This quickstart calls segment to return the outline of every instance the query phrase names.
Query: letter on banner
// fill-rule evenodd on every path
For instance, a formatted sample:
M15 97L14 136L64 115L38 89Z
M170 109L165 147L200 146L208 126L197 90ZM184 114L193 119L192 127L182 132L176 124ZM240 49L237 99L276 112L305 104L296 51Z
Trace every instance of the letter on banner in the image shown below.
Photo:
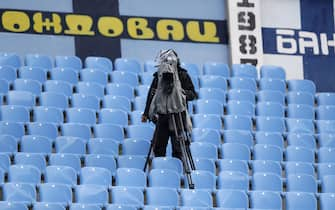
M308 32L300 31L299 34L299 50L301 54L305 54L305 48L312 48L315 55L319 55L320 53L319 54L318 38L316 34L312 32Z
M219 42L219 38L217 36L217 29L215 23L206 21L202 24L204 24L204 32L205 33L201 34L200 29L200 25L198 21L192 21L188 22L186 27L188 36L192 41L207 42Z
M164 40L169 40L169 39L171 35L172 40L183 40L184 36L184 32L183 25L180 21L176 20L171 20L161 19L163 20L159 20L156 25L157 31L157 35L159 39Z
M52 15L52 19L48 18L44 18L43 20L43 16L41 12L39 12L33 15L34 25L34 30L39 33L43 33L45 29L45 31L51 31L52 28L55 34L58 34L62 32L62 30L61 19L59 15L54 13Z
M85 15L75 15L69 14L71 15L66 15L65 20L67 25L69 29L67 30L65 30L65 34L78 35L90 35L92 36L96 33L93 31L91 31L93 23L93 21L92 17Z
M296 31L292 30L279 29L277 30L276 31L276 37L277 47L278 53L291 54L296 54L297 52L297 44L294 38L295 32Z
M116 37L122 34L124 28L121 20L115 17L101 17L98 22L98 29L101 34L107 37Z
M333 38L332 40L328 40L327 35L326 33L321 33L320 36L321 48L323 56L324 55L329 55L329 47L333 47L333 51L335 54L335 34L332 34Z
M127 22L128 30L128 32L131 38L140 39L152 39L154 36L153 30L148 27L148 23L147 19L143 18L129 18Z
M30 29L30 21L29 17L26 13L22 12L12 11L5 11L2 15L2 22L3 28L9 31L14 32L24 32Z

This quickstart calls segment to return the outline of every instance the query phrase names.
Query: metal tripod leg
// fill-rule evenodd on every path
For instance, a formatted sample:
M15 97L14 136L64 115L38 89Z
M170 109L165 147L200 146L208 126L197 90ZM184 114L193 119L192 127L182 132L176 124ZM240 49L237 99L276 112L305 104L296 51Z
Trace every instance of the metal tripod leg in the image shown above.
M192 172L191 169L190 164L192 166L189 161L190 161L189 156L187 153L186 145L185 144L185 140L183 137L183 135L179 135L178 132L176 123L174 114L171 114L171 117L172 123L174 127L175 135L180 145L182 153L182 160L184 167L185 172L189 186L190 189L194 189L194 184L192 180L191 173ZM183 122L181 121L180 123L182 124ZM183 129L182 132L184 132Z
M153 137L151 141L150 147L148 152L147 155L145 163L143 170L145 173L146 171L146 169L149 162L151 153L152 151L155 147L155 146L157 139L157 129L155 129ZM157 121L157 123L156 127L160 126L158 125L159 121Z

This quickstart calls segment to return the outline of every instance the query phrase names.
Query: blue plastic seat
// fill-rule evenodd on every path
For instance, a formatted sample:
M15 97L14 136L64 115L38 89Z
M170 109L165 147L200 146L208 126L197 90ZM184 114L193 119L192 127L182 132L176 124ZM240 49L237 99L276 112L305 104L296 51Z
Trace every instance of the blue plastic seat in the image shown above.
M254 133L255 141L256 144L265 144L274 145L279 147L282 149L284 149L284 138L282 134L278 132L268 132L258 131Z
M205 142L191 142L190 147L191 153L194 158L202 158L211 159L215 160L218 159L218 147L215 145L211 143Z
M7 174L10 164L11 166L10 154L6 154L5 152L0 152L0 171L1 169L4 173L6 172ZM4 137L1 134L0 139Z
M102 104L103 108L119 109L123 110L127 112L130 112L131 110L131 102L127 97L123 96L105 95L102 100Z
M66 208L63 204L50 202L36 202L35 204L34 202L32 209L35 210L42 210L46 209L51 210L66 210Z
M178 198L179 198L177 190L172 188L171 188L149 187L147 188L146 189L147 201L147 205L160 206L170 207L175 208L178 206Z
M239 190L230 190L220 189L222 190L218 190L215 194L216 201L216 205L220 208L227 209L246 209L248 208L249 200L248 196L245 191Z
M65 166L72 167L78 174L80 173L81 165L81 161L79 156L74 154L68 153L52 153L49 157L49 165L58 166Z
M315 110L316 114L316 119L319 120L335 120L335 106L331 105L321 105L315 108L317 109Z
M335 105L335 93L333 92L318 92L320 93L316 93L315 97L316 103L318 106L323 105Z
M42 83L36 80L28 79L15 79L13 83L13 88L14 90L25 91L31 92L35 97L40 96L40 95L42 91ZM0 92L3 92L1 89ZM1 79L0 82L2 81ZM8 90L7 91L8 93Z
M77 84L79 80L79 76L78 69L76 69L69 67L55 67L50 70L50 79L53 80L65 81L71 83L72 85L76 85Z
M286 124L287 132L298 133L307 133L314 134L315 132L315 130L314 121L310 119L300 119L290 118L286 118L285 123L286 121Z
M122 155L139 155L146 156L150 148L150 142L144 139L136 138L128 138L124 140L122 144Z
M82 156L85 154L86 154L86 140L83 139L78 137L66 136L58 136L55 140L55 152L58 153L67 153L74 154Z
M244 174L248 174L249 172L249 167L247 162L243 160L233 159L229 159L225 158L227 159L219 159L215 162L217 162L218 170L219 172L226 171L236 171Z
M47 81L47 71L45 68L34 66L23 66L19 68L18 71L19 78L26 79L36 80L43 84L43 83Z
M138 75L139 77L140 82L139 86L143 85L148 86L150 86L153 80L154 76L153 77L154 72L144 72Z
M9 85L8 81L4 80L5 79L0 79L0 94L6 95L8 93L9 89ZM4 100L0 101L3 102L3 101Z
M251 78L236 77L233 77L229 78L229 83L230 89L237 89L244 90L248 90L252 92L256 92L257 88L257 84L255 79Z
M221 117L220 115L208 114L193 114L191 117L193 123L193 127L196 128L208 128L215 129L219 130L222 129L222 124Z
M54 159L52 163L55 163L55 165L48 165L46 168L44 178L45 183L52 183L63 184L71 186L73 186L77 184L77 173L75 169L73 167L64 165L58 165L58 162L55 162Z
M106 87L106 94L110 95L119 96L124 96L128 98L129 100L133 100L135 97L135 92L134 90L135 88L128 84L124 83L108 83Z
M285 80L278 79L266 78L261 78L258 83L259 85L259 90L267 90L278 91L284 94L285 94L286 90L287 89Z
M48 56L49 55L37 54L26 54L24 57L24 62L26 66L31 66L35 67L35 66L47 69L49 70L50 69L53 67L53 61L52 57Z
M230 69L227 63L217 62L212 61L208 61L203 64L203 69L202 67L203 74L208 75L218 75L226 77L230 77Z
M287 85L288 91L293 91L308 92L312 94L314 96L316 93L316 87L313 81L312 80L302 79L304 80L300 80L296 79L298 80L287 80Z
M46 155L51 153L52 151L52 146L53 140L49 138L44 136L32 135L27 135L23 136L20 143L21 147L21 152L34 153L39 153L44 154ZM36 146L37 144L38 146L38 147Z
M93 109L85 108L81 108L73 107L71 108L67 108L65 111L66 118L68 123L78 123L85 124L90 126L94 126L92 125L96 124L96 111Z
M272 65L262 65L260 68L260 77L263 78L269 78L280 79L285 80L286 78L286 73L284 68L280 66Z
M223 90L219 88L211 88L201 87L203 88L199 88L198 95L199 99L215 99L219 101L224 104L226 103L226 92Z
M173 170L167 169L151 169L148 175L148 187L165 187L170 188L179 189L181 185L181 179L180 174Z
M143 111L145 109L147 98L144 96L136 96L133 100L133 110L139 110Z
M5 210L28 210L28 205L27 205L24 203L18 202L4 201L0 201L0 209Z
M257 173L270 173L278 175L280 178L282 175L282 167L280 162L279 161L267 160L253 160L250 165L251 165L252 170L254 174Z
M176 171L178 174L182 175L183 173L183 164L180 159L173 157L154 157L153 159L152 157L151 168L154 169L168 169Z
M59 125L63 123L64 121L64 117L63 113L61 109L56 107L40 106L35 106L33 109L33 120L34 122L49 123L53 123L57 125Z
M8 93L6 98L8 106L9 105L16 105L25 106L30 109L34 106L36 105L36 99L33 93L32 93L28 91L10 90Z
M211 143L217 146L218 146L222 143L221 140L221 136L220 131L214 129L206 128L193 128L191 134L191 138L193 142L204 142Z
M50 139L55 139L58 135L58 126L53 123L43 122L31 122L27 124L27 134L30 135L44 136Z
M99 205L93 204L88 204L76 203L72 203L69 207L70 210L101 210L101 207Z
M2 121L13 122L26 123L30 121L30 115L29 111L26 107L17 105L2 105L0 108L1 119Z
M225 115L223 119L224 130L239 130L252 131L253 129L253 124L252 120L250 116L240 115Z
M194 103L194 105L195 113L206 114L214 114L218 115L223 116L224 112L224 107L222 102L218 100L214 99L197 99Z
M135 168L119 168L116 170L115 181L115 185L118 186L133 187L138 188L142 190L147 187L147 176L143 170Z
M326 175L321 178L321 192L324 193L335 193L335 175Z
M135 94L137 96L141 96L146 97L148 94L150 87L150 85L151 83L141 82L143 83L134 88ZM127 83L126 86L127 87L128 87ZM121 86L123 86L122 84ZM142 77L143 79L143 76Z
M318 161L321 163L326 163L326 162L330 163L335 162L335 149L331 147L320 147L318 150L318 154L317 152L318 157Z
M212 208L213 206L213 200L212 196L209 192L202 190L196 190L184 189L180 191L181 203L181 207L188 207L192 208L203 207Z
M314 95L308 92L296 91L288 91L286 95L286 100L288 104L303 104L313 106L315 105L315 100Z
M143 124L142 120L143 110L134 110L130 112L129 115L129 123L127 124L132 125L139 124ZM151 124L153 123L148 121L146 122L144 123L146 124Z
M77 85L76 84L76 89L77 93L81 93L86 95L90 95L98 97L99 99L103 99L103 98L105 94L104 86L101 85L101 84L89 82L79 81Z
M80 71L80 77L81 81L93 83L97 83L103 86L106 86L108 82L108 75L106 72L92 68L85 68Z
M256 131L276 132L283 133L286 131L285 122L284 118L276 117L260 117L260 116L255 119L256 125Z
M283 190L283 182L280 175L272 173L254 173L251 179L251 187L253 191L271 191L282 192Z
M217 177L217 189L234 190L240 190L247 191L249 188L249 179L247 174L237 171L220 171Z
M319 202L320 210L334 209L335 207L335 194L333 193L321 193L319 196Z
M95 137L98 138L107 138L115 140L121 143L122 142L123 142L125 136L124 135L124 131L122 127L122 126L116 124L106 123L100 123L102 124L97 124L93 126L93 132Z
M335 175L335 163L327 162L324 163L320 162L316 167L317 176L320 180L323 176L330 175Z
M98 97L90 95L87 95L79 93L74 93L71 98L71 102L72 108L80 108L91 109L96 111L100 109L100 100Z
M286 138L288 145L292 145L296 146L305 147L309 149L314 150L317 148L317 144L315 139L314 134L302 133L288 133L286 137Z
M0 65L7 65L12 66L16 68L20 67L22 65L20 57L17 53L10 53L4 52L0 54Z
M131 125L127 126L126 131L127 137L129 138L142 139L146 140L151 141L151 140L153 136L154 131L154 127L152 125L148 124L142 124L144 125L139 124L141 125Z
M317 140L318 143L320 147L335 147L335 135L332 133L321 133L316 136Z
M79 185L75 186L74 191L74 199L78 202L76 203L90 204L94 204L105 205L108 203L109 195L108 190L105 186L99 185L86 184L84 185Z
M288 104L287 107L287 117L290 118L294 118L307 119L314 120L315 116L314 109L312 106L303 104Z
M227 92L228 86L227 78L222 76L216 75L200 75L199 78L199 88L217 88L221 89Z
M216 190L216 175L213 173L208 171L202 170L192 170L191 175L195 190L203 190L209 192L215 192ZM188 179L184 178L185 186L188 186L189 184Z
M186 69L189 75L198 76L198 75L202 75L202 71L201 70L197 65L198 64L186 62L182 62L181 65L182 68Z
M8 182L28 183L35 185L40 184L41 182L41 171L36 167L32 165L11 165L9 168L8 178Z
M285 195L285 207L283 207L287 210L294 210L298 209L311 210L316 210L317 208L317 200L314 193L300 192L286 192Z
M57 203L63 205L67 205L71 203L72 203L72 191L71 187L65 184L57 183L42 183L42 184L38 186L40 198L39 199L40 202L51 203Z
M248 102L252 104L255 104L256 97L255 92L253 92L249 90L243 89L230 89L227 93L227 102L232 101L239 101Z
M44 174L47 164L47 162L45 156L42 154L34 153L30 153L18 152L20 153L16 153L14 157L14 163L18 165L32 165L39 169L40 170L42 174Z
M84 158L85 166L92 167L98 167L107 169L113 177L115 176L116 168L117 168L117 164L114 156L110 155L100 154L86 154Z
M61 135L63 136L67 136L78 137L83 139L87 142L90 137L91 139L91 129L89 125L80 123L63 123L61 126Z
M116 140L107 138L91 138L87 143L87 150L89 154L103 154L107 155L118 156L119 150L119 146L120 142Z
M314 176L306 174L290 174L287 176L286 183L286 187L288 192L304 192L315 193L318 191L317 186L317 182Z
M144 195L142 190L136 188L130 187L123 187L113 186L111 189L111 201L113 205L122 205L129 206L137 208L140 208L144 206ZM112 207L108 208L107 206L107 209L113 209Z
M140 63L137 59L131 58L116 58L114 62L115 70L118 71L127 71L132 72L138 74L142 72L141 64Z
M56 67L65 68L71 68L75 70L77 73L81 68L82 70L83 65L81 59L77 56L73 55L67 56L60 55L56 55L55 58L55 65Z
M307 174L313 176L315 176L315 169L312 163L304 162L300 162L288 161L287 163L286 161L284 167L286 176L290 175L291 174L296 175L303 174Z
M47 92L53 92L61 94L63 94L68 97L71 97L73 93L73 85L70 83L63 80L46 80L48 81L44 82L44 91Z
M121 155L117 156L117 164L118 168L132 168L143 169L146 161L146 157L145 156L133 155Z
M285 104L285 94L279 91L267 90L259 90L258 92L257 90L257 95L256 95L258 103L259 102L275 102L279 103L283 105Z
M334 133L335 131L335 120L317 120L315 121L316 127L317 134L318 133L320 134L325 133Z
M285 153L285 157L286 161L295 161L314 163L315 161L315 154L313 150L304 147L292 146L287 146L286 149Z
M0 78L8 82L8 84L12 84L17 77L17 73L16 69L12 66L6 65L2 65L0 64ZM0 62L1 64L1 56L0 58Z
M135 72L123 71L117 70L112 72L111 73L111 79L112 83L125 83L129 85L134 88L138 86L140 83L139 84L139 79L138 74L134 73Z
M253 209L282 209L282 198L279 192L267 191L251 191L249 195L250 207Z
M156 63L154 60L145 60L143 65L144 71L143 73L142 71L142 74L147 72L152 74L152 73L156 72L157 68L156 70L157 61Z
M255 144L254 148L253 149L253 156L255 160L265 160L282 161L283 159L283 150L279 147L275 145L261 144Z
M50 92L42 92L39 98L40 104L41 106L50 107L55 107L63 110L69 107L69 104L68 97L62 93Z
M266 116L271 117L285 117L285 108L282 104L274 102L258 102L256 105L256 114L257 116L261 116L266 117Z
M237 77L258 79L258 75L256 67L250 64L232 64L231 69L231 76L233 77Z
M98 70L103 71L107 73L112 71L113 69L113 63L109 58L100 56L89 56L85 58L84 64L86 68L94 68Z
M81 186L82 185L90 184L95 185L101 185L107 187L108 187L112 185L112 175L110 171L108 169L100 167L84 166L86 167L82 167L80 173L79 178Z
M195 165L196 170L208 171L209 172L213 174L216 174L216 162L217 160L208 159L204 158L193 158L193 161Z
M250 150L247 145L236 143L223 143L220 149L221 151L221 155L223 159L233 159L249 161L251 157L251 153Z
M3 201L6 201L14 203L13 204L17 203L21 203L25 205L30 205L35 202L36 202L37 198L37 194L35 186L33 184L25 183L15 183L7 182L2 186L3 194Z
M19 142L19 140L25 133L25 131L24 124L16 122L10 122L0 121L0 133L3 134L11 135L14 136Z

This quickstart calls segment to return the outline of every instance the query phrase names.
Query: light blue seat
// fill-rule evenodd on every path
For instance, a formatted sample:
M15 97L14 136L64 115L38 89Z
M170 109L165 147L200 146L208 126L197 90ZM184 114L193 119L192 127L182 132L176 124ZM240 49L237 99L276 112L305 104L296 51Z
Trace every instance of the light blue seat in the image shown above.
M61 94L63 94L68 97L71 97L73 93L73 85L70 83L63 80L46 80L48 81L44 82L44 91L47 92L53 92Z
M80 77L81 81L93 83L97 83L103 86L106 86L108 82L108 75L106 72L92 68L85 68L81 70L79 74L80 74Z
M28 79L16 79L15 81L14 79L13 88L14 90L25 91L31 92L35 97L40 95L42 91L42 83L36 80ZM0 92L5 92L1 90L0 90ZM2 81L1 79L0 81ZM3 89L2 87L1 89ZM8 90L7 91L8 93Z
M168 169L176 171L178 174L182 175L183 173L183 164L180 159L173 157L154 157L153 159L152 157L151 168L154 169Z
M250 165L251 165L252 170L254 174L257 173L270 173L275 174L281 177L282 175L282 167L280 162L279 161L267 160L253 160Z
M82 94L95 96L102 100L105 94L105 91L104 86L101 85L101 84L89 82L79 81L77 85L75 86L76 88L77 93L82 93Z
M321 133L316 136L317 140L318 143L320 147L335 147L335 135L332 133Z
M172 188L171 188L150 187L146 188L147 204L147 205L158 206L162 206L176 208L178 205L178 198L179 198L177 190Z
M259 90L267 90L278 91L284 94L285 94L286 90L287 89L285 80L278 79L266 78L261 78L258 83L259 85Z
M1 121L0 124L0 133L3 134L11 135L14 136L19 142L19 140L25 133L25 131L24 124L16 122L11 122Z
M217 146L219 146L221 143L221 135L219 131L215 129L205 128L193 128L191 132L191 138L193 142L204 142L211 143Z
M259 102L275 102L279 103L283 105L285 104L285 94L280 91L268 90L259 90L256 95L258 103Z
M317 149L317 144L315 139L314 134L302 133L288 133L286 137L286 138L288 145L291 145L305 147L309 149L313 150Z
M138 74L142 72L141 64L140 63L137 59L133 58L116 58L114 62L115 70L118 71L127 71L132 72Z
M143 96L136 96L133 100L133 110L139 110L143 111L144 110L146 105L147 97Z
M312 96L312 93L300 91L290 91L286 93L286 100L288 104L301 104L313 106L315 105L315 99L313 94Z
M208 171L202 170L192 170L191 174L191 178L194 185L195 190L203 190L209 192L215 192L216 190L216 175L213 173ZM184 177L185 185L186 186L190 185L189 184L189 180L185 178Z
M226 143L237 143L244 144L250 148L253 146L253 136L251 132L242 130L225 130L222 132L223 136L223 142Z
M314 176L306 174L290 174L287 176L286 183L286 187L288 192L304 192L315 193L318 191L317 182Z
M286 149L285 153L285 157L286 161L294 161L299 162L297 161L303 162L315 163L315 154L313 150L304 147L292 146L287 146Z
M69 103L68 98L65 94L61 93L54 92L50 91L52 92L42 92L40 97L39 98L40 104L41 106L50 107L55 107L64 110L69 107Z
M255 79L251 78L236 77L233 77L229 78L229 83L230 89L237 89L244 90L248 90L252 92L256 92L257 88L257 84Z
M261 116L266 117L266 116L271 117L285 117L285 107L281 104L274 102L258 102L256 105L256 114L257 116Z
M256 97L255 92L253 92L249 90L243 89L230 89L227 93L227 102L232 101L237 101L250 102L251 104L255 104Z
M8 93L9 89L9 85L8 81L4 80L5 79L0 79L0 94L3 94L4 95ZM3 98L2 101L0 102L3 102Z
M318 150L318 154L317 152L318 157L318 161L321 163L326 163L326 162L330 163L335 162L335 149L330 147L320 147Z
M132 187L138 188L142 190L147 187L147 176L143 170L135 168L119 168L116 170L115 181L115 186L119 186Z
M333 105L321 105L315 108L317 109L315 110L316 114L316 119L319 120L335 120L335 106Z
M9 154L5 154L5 152L1 152L0 155L0 170L2 170L4 172L8 172L9 167L11 164L10 156ZM3 138L1 134L0 138Z
M79 185L75 186L74 191L74 199L78 202L76 203L91 204L98 204L101 206L105 205L108 203L109 195L108 190L105 186L99 185L86 184L84 185Z
M101 185L107 187L111 186L112 184L112 175L110 171L108 169L100 167L84 166L86 167L82 167L79 176L80 184L83 185L89 184L96 185Z
M61 204L57 203L47 202L36 202L35 204L34 202L32 209L35 210L43 210L47 208L49 210L66 210L65 206Z
M150 87L151 82L150 84L149 82L149 84L144 81L144 82L141 83L141 84L134 88L135 94L137 96L142 96L146 97L148 94ZM127 83L126 86L128 86ZM143 74L142 77L143 79Z
M217 177L217 189L234 190L240 190L247 191L249 188L249 179L247 174L237 171L220 171Z
M86 108L81 108L74 107L70 108L67 108L65 111L66 118L68 123L78 123L85 124L91 126L95 124L96 124L96 111L92 109Z
M229 90L228 89L228 85L227 78L222 76L216 75L199 75L199 88L219 88L225 91Z
M260 77L263 78L269 78L280 79L285 80L286 78L286 73L284 68L280 66L272 65L262 65L260 68Z
M71 83L72 85L76 85L78 83L79 79L79 72L78 74L79 69L75 69L70 67L55 67L50 70L50 79L52 80L56 80L65 81Z
M16 68L20 67L22 65L20 57L17 53L11 53L3 52L2 54L1 52L0 59L0 65L7 65L12 66Z
M144 203L144 195L142 190L136 188L130 187L123 187L113 186L111 189L111 201L113 205L121 205L132 206L136 208L140 208L143 207ZM113 209L111 208L106 208L109 209Z
M248 196L245 191L239 190L232 190L220 189L222 190L218 190L215 194L216 201L216 205L220 208L227 209L247 209L249 204L249 200Z
M282 134L278 132L268 132L258 131L254 133L255 143L258 144L264 144L275 145L281 148L282 149L284 149L284 138Z
M36 80L43 84L43 83L47 81L47 71L45 68L36 66L23 66L19 68L18 71L19 78L26 79Z
M286 192L285 195L284 199L286 200L285 205L285 209L288 210L304 209L305 210L316 210L317 208L317 200L314 193L302 192Z
M203 74L201 70L197 65L198 64L186 62L182 62L181 65L182 68L186 69L189 75L191 75L196 76L201 75Z
M141 74L148 72L146 73L151 73L151 74L155 72L156 72L157 68L156 67L157 63L153 60L145 60L143 66L144 64L144 72Z
M144 139L149 141L152 139L154 131L154 127L152 125L146 124L138 125L130 125L126 127L126 129L127 137L130 138Z
M233 159L249 161L251 157L251 152L248 146L238 143L225 143L221 145L221 155L223 159Z
M222 128L222 122L221 117L220 115L208 114L192 114L191 117L193 123L193 127L196 128L209 128L219 130L223 129Z
M15 183L7 182L2 186L3 194L3 201L6 201L14 203L21 203L26 205L30 205L35 202L36 202L37 198L37 194L35 186L33 184L25 183Z
M211 88L201 87L203 88L199 88L198 95L199 99L215 99L219 101L224 104L226 103L226 92L223 90L219 88Z
M320 134L325 133L334 133L335 131L335 120L317 120L315 121L316 127L317 134L318 133Z
M52 146L53 140L49 138L44 136L32 135L24 135L22 138L20 143L21 147L21 152L34 153L40 153L46 155L51 153L52 151ZM37 144L38 146L38 147L36 146Z
M63 184L71 186L73 186L77 184L77 173L75 169L73 167L60 164L60 165L57 164L59 163L53 160L52 164L56 164L54 165L48 165L46 168L44 177L45 183L52 183Z
M139 82L139 78L137 73L133 72L117 70L111 72L111 79L112 83L125 83L129 85L134 88L138 86L140 84Z
M290 91L295 91L308 92L315 96L316 93L316 87L313 81L311 80L304 79L302 80L296 79L298 80L291 79L293 80L287 80L287 90Z
M76 203L72 203L69 207L70 210L101 210L101 207L99 205L93 204L88 204Z
M247 162L243 160L233 159L229 159L225 158L227 159L219 159L215 162L217 162L218 170L219 172L226 171L236 171L245 174L249 174L249 167Z
M298 133L308 133L312 134L315 133L315 128L314 123L312 119L300 119L290 118L286 118L285 123L286 121L286 124L287 132Z
M87 95L79 93L74 93L71 98L71 102L72 108L80 108L91 109L97 111L100 109L100 100L98 97L90 95Z
M191 207L189 208L196 207L203 207L212 208L213 206L213 200L212 196L209 192L202 190L196 190L184 189L180 191L181 202L181 206L184 207Z
M32 165L12 165L9 167L8 178L8 182L27 183L29 183L33 185L36 185L41 183L41 171L36 167Z
M113 69L113 63L109 58L100 56L87 56L85 59L84 64L86 68L93 68L106 72L111 72Z
M25 204L20 202L3 201L0 201L0 209L5 210L28 210L28 205Z
M16 153L17 151L18 153L18 142L19 140L14 137L14 136L6 134L1 134L0 137L0 153L3 153L3 155L11 155ZM9 168L7 167L6 167L7 169ZM0 159L2 159L1 157ZM2 165L1 163L0 165Z
M47 162L45 156L42 154L34 153L30 153L18 152L20 153L16 153L14 157L14 163L18 165L32 165L39 169L43 175L45 173L46 165L47 167Z
M274 132L283 133L286 131L285 122L284 118L276 117L262 117L260 116L255 119L256 125L256 131Z
M82 156L85 154L86 154L86 141L83 139L78 137L66 136L59 136L55 139L54 143L55 145L55 152L58 153L67 153L74 154Z
M39 199L40 202L51 203L57 203L63 205L67 205L71 203L72 203L72 190L70 186L65 184L57 183L42 183L42 184L38 186L40 198Z
M52 153L49 157L49 165L58 166L65 166L72 167L78 174L80 173L81 165L81 161L79 156L75 154L67 153Z
M307 175L315 176L315 169L313 165L313 163L303 162L286 161L284 167L286 176L290 175L291 174L295 175L304 174L309 174Z
M321 162L317 164L316 168L317 176L319 179L323 177L323 176L330 175L335 175L335 163L328 162L322 163Z
M36 99L33 93L32 93L28 91L10 90L8 93L6 98L8 106L9 105L17 105L24 106L30 109L34 106L36 105Z
M79 123L63 123L61 126L61 135L64 136L78 137L83 139L87 142L90 137L91 139L91 130L90 126L85 124Z
M117 140L112 139L108 138L91 138L87 143L87 150L89 154L102 154L107 155L118 156L119 150L119 146L120 142Z
M132 168L143 169L146 161L146 157L145 156L133 155L121 155L117 156L117 167L120 168Z
M76 71L78 72L83 66L81 59L77 56L73 55L67 56L60 55L56 55L55 58L55 65L56 67L65 68L72 68Z
M137 209L136 206L124 204L110 204L106 205L106 210L118 210L116 209L121 210L135 210Z
M255 144L253 150L253 156L255 160L267 160L278 161L282 161L283 159L283 150L279 147L275 145L263 144Z
M211 159L215 160L218 159L218 147L215 145L211 143L207 142L191 142L190 147L189 145L191 153L194 158L202 158Z
M320 210L324 210L333 209L335 208L335 194L333 193L322 193L320 194L319 195L319 202Z
M180 174L173 170L167 169L153 169L149 171L148 176L148 187L162 187L173 188L178 190L180 188L181 184L181 179ZM194 178L193 175L192 178Z
M8 65L4 65L0 64L0 74L0 78L8 82L8 84L12 84L17 77L17 73L16 69L12 66ZM1 64L1 56L0 58L0 62Z
M256 67L250 64L232 64L231 69L231 75L232 77L236 77L249 78L258 79L258 75Z
M223 119L224 129L225 130L239 130L252 131L253 129L253 125L252 120L250 116L240 115L225 115Z
M139 155L146 156L150 148L150 141L144 139L138 138L128 138L124 140L122 144L122 155Z
M106 94L118 96L124 96L128 98L129 100L133 100L135 97L135 87L132 87L131 85L124 83L108 83L106 87Z
M131 102L127 97L123 96L105 95L102 100L102 104L103 108L120 109L125 111L129 113L131 110Z
M35 67L35 66L47 69L49 70L50 69L53 67L53 59L51 56L35 53L37 54L26 54L24 57L24 64L27 66L31 66Z
M307 119L314 120L315 116L314 109L312 106L303 104L288 104L287 107L287 117L290 118Z
M209 159L205 158L193 158L193 161L195 165L196 170L201 170L211 172L212 174L216 174L216 160Z
M134 110L130 112L129 115L129 123L127 124L132 125L139 124L143 124L142 119L143 111L145 110ZM144 123L146 124L151 124L153 123L148 121L146 122Z
M61 109L56 107L42 106L35 106L33 109L33 120L34 122L49 123L53 123L57 125L59 125L64 122L64 117L63 113Z
M199 76L193 75L189 75L195 90L196 91L198 92L199 88L200 90L200 85Z
M53 123L43 122L31 122L27 124L27 134L29 135L33 135L44 136L51 139L55 139L58 135L58 126Z
M0 109L1 119L2 121L15 122L26 123L30 121L30 115L29 111L26 107L17 105L2 105Z
M117 164L114 156L102 154L86 154L84 158L84 160L85 166L92 167L98 167L107 169L113 177L115 176L116 168L117 168Z
M214 114L218 115L223 116L224 112L224 107L222 102L218 100L214 99L197 99L194 103L194 105L195 113L206 114Z
M100 123L102 124L97 124L93 126L93 131L95 138L106 138L115 140L121 143L122 142L123 142L125 136L124 135L124 131L122 127L120 125L108 123Z
M318 92L320 93L316 93L315 97L316 103L318 106L323 105L335 105L335 93L333 92Z
M251 189L254 191L269 191L282 192L283 190L283 182L280 175L272 173L255 173L252 175L251 182Z
M139 75L140 82L139 86L144 85L146 86L150 86L153 80L154 76L153 77L154 72L145 72L147 71L144 72L140 74Z
M249 194L250 207L253 209L282 209L282 202L283 200L279 192L267 191L251 191Z
M202 68L203 74L208 75L218 75L226 77L230 77L230 69L227 63L217 62L212 61L208 61L204 63Z

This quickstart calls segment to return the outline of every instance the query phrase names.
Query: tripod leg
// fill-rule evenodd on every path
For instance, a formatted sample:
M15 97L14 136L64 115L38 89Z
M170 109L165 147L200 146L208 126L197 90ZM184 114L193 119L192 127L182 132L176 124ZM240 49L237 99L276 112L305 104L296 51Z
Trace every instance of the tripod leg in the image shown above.
M150 147L148 152L147 155L145 163L143 170L145 173L146 171L146 169L149 162L151 153L152 151L155 147L155 146L157 139L157 127L159 122L158 120L155 131L154 132L153 138L152 138Z

